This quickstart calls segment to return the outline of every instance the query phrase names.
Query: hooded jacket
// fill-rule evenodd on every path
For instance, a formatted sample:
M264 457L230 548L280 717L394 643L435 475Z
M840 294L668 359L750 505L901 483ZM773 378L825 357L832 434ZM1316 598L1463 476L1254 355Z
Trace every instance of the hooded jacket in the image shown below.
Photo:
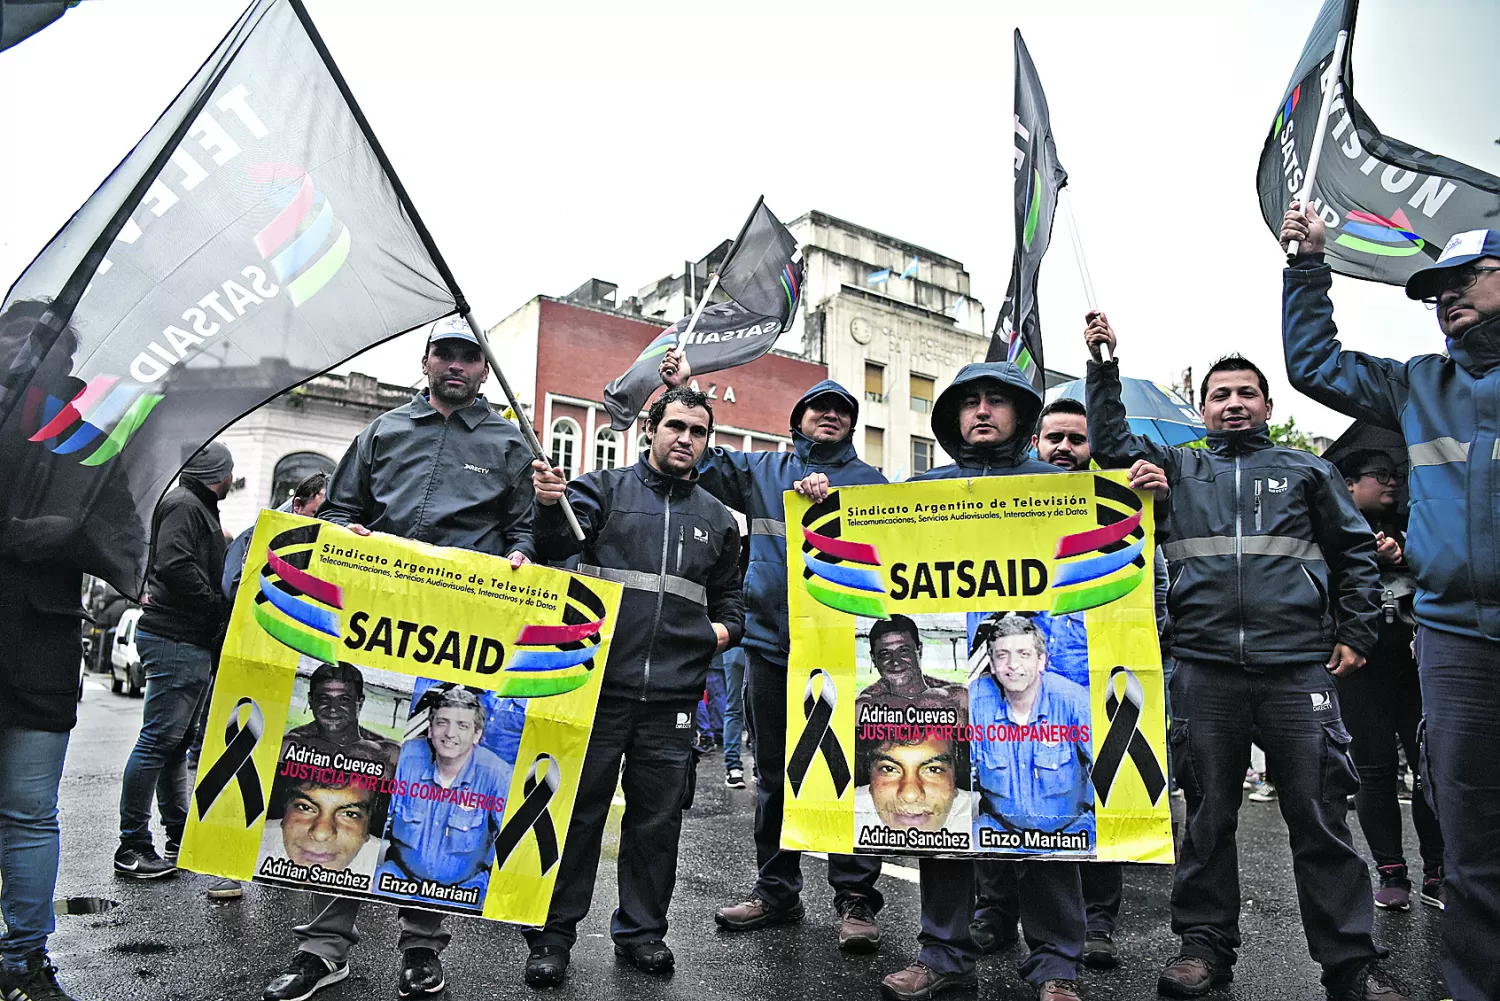
M225 562L226 545L219 519L218 498L207 485L184 474L178 487L168 492L157 508L152 524L153 553L148 575L149 600L144 608L138 627L144 632L209 649L216 649L223 637L229 607L219 589Z
M931 419L932 433L946 453L958 461L912 476L912 481L1006 475L1024 475L1062 473L1062 469L1030 456L1031 433L1042 407L1042 398L1018 366L1010 362L984 362L965 365L934 403ZM964 442L959 426L959 412L964 395L981 379L997 380L1010 391L1015 409L1015 431L1007 441L997 446L976 446Z
M603 694L643 701L691 703L702 697L705 679L718 643L712 622L726 626L732 647L743 634L744 616L739 569L739 531L726 507L698 487L696 474L686 479L665 476L643 457L630 467L590 472L569 483L565 492L586 538L581 544L572 534L560 505L535 505L535 539L542 557L552 562L582 554L578 570L622 583L624 588L602 685Z
M744 583L747 612L743 645L774 664L786 665L790 645L788 619L784 492L811 473L822 472L835 487L887 483L881 472L858 458L852 438L859 411L857 399L839 383L826 379L810 388L795 405L790 416L794 450L747 452L718 447L707 450L698 467L700 485L728 507L743 513L750 532L750 560ZM797 431L804 411L813 398L826 393L836 393L849 404L855 416L848 436L836 443L818 443Z
M1372 533L1333 466L1310 452L1272 445L1266 424L1244 430L1208 432L1208 448L1170 448L1129 432L1116 362L1089 362L1087 378L1088 431L1093 456L1103 465L1125 465L1142 458L1162 466L1172 489L1168 504L1174 540L1161 546L1169 567L1167 602L1172 628L1171 651L1177 658L1228 663L1255 670L1326 661L1335 643L1343 643L1367 656L1375 644L1379 589Z
M1500 317L1492 317L1470 328L1462 338L1447 340L1448 356L1424 353L1404 362L1341 349L1330 299L1331 269L1319 259L1306 258L1284 271L1283 334L1287 371L1293 387L1326 406L1404 435L1409 451L1410 516L1405 555L1417 579L1415 615L1419 625L1491 641L1500 640L1500 543L1497 539L1496 515L1500 502Z

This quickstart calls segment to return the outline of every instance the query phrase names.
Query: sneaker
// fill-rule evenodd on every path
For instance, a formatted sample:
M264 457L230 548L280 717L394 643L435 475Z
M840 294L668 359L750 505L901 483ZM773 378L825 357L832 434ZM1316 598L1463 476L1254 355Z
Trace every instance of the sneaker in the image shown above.
M334 963L310 953L298 951L284 972L272 980L263 991L262 1001L303 1001L321 989L344 979L349 975L350 969L348 962Z
M172 876L178 871L176 865L161 858L151 846L140 848L132 848L122 845L117 850L114 857L114 872L119 877L138 880L148 880Z
M906 968L886 976L881 983L881 995L889 1001L927 1001L936 994L953 989L978 987L977 972L971 971L966 974L948 974L940 973L919 962L915 962Z
M1423 880L1420 892L1420 899L1423 904L1445 910L1445 891L1441 871L1426 875Z
M10 969L0 968L0 997L10 1001L78 1001L60 986L57 979L57 970L45 952L39 951L26 956L20 969Z
M1247 769L1242 788L1247 791L1252 789L1260 782L1261 778L1260 773L1256 772L1253 768Z
M1158 993L1171 997L1190 998L1206 995L1215 987L1230 983L1233 979L1232 967L1219 965L1201 957L1188 955L1178 955L1168 962L1159 976L1157 987Z
M1008 927L998 927L990 922L977 919L970 923L970 935L983 954L992 954L1008 948L1019 940L1019 934L1016 923L1013 919Z
M715 921L722 928L733 931L747 931L775 924L792 923L803 920L805 910L799 899L792 906L778 909L756 896L752 896L748 901L718 909L715 915Z
M542 945L531 948L524 970L525 983L534 988L546 988L559 986L565 979L570 959L570 950L562 946L550 945Z
M443 991L446 985L443 967L436 951L424 946L403 950L401 967L398 977L398 996L403 998L432 996Z
M1372 961L1360 969L1346 984L1345 989L1336 996L1336 1001L1411 1001L1411 989L1383 969L1379 963Z
M1268 779L1260 778L1247 796L1250 802L1266 803L1273 802L1277 799L1277 793L1275 787Z
M746 784L743 769L738 766L727 769L725 781L725 785L732 789L746 789Z
M1053 979L1043 983L1039 989L1038 1001L1082 1001L1076 981L1063 979Z
M871 953L877 951L883 938L883 932L877 921L875 913L866 899L855 897L838 907L841 918L839 933L839 949L851 953Z
M643 972L660 976L669 976L675 970L675 956L663 940L651 940L629 945L615 944L614 949L616 957L624 959Z
M227 878L216 877L210 881L206 894L209 899L216 900L227 900L238 899L243 896L243 888L239 881Z
M168 862L175 866L179 861L181 845L179 841L174 840L169 837L166 841L162 853L162 858Z
M1406 911L1410 909L1410 895L1411 885L1405 864L1391 864L1377 867L1380 884L1374 895L1374 903L1376 907L1389 910Z
M1118 948L1109 934L1104 932L1088 932L1084 943L1082 957L1084 965L1093 969L1110 969L1116 967L1119 962Z

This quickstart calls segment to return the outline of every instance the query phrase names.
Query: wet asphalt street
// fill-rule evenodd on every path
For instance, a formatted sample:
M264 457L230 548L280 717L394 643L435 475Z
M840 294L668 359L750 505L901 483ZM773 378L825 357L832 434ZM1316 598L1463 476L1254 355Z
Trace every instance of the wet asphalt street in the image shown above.
M91 675L70 748L62 791L63 861L57 896L101 896L121 903L107 914L60 916L51 948L65 985L82 1001L252 999L292 955L291 926L307 913L298 893L249 886L242 901L212 903L203 896L207 878L184 872L174 879L142 884L114 879L110 860L117 841L119 778L140 721L141 701L113 695ZM608 837L593 910L583 925L566 987L549 993L555 999L682 999L879 998L878 980L914 957L919 906L914 866L891 867L881 881L888 900L881 917L887 936L877 955L841 956L822 860L805 860L807 918L802 924L738 935L720 932L711 920L715 907L741 898L754 880L753 790L726 790L717 753L701 761L697 802L686 816L669 943L677 954L677 974L667 981L650 977L615 961L606 930L615 892L613 828ZM1243 947L1233 986L1209 996L1220 1001L1297 1001L1324 997L1301 932L1285 827L1275 806L1247 803L1242 810L1240 836ZM1120 942L1124 963L1115 972L1082 974L1085 999L1154 999L1156 975L1177 944L1168 927L1169 868L1132 866L1127 873ZM444 954L451 1000L534 997L521 978L526 949L517 930L481 920L449 918L455 941ZM1444 998L1437 976L1437 911L1417 904L1408 914L1377 913L1377 938L1392 951L1390 967L1412 985L1419 1001ZM396 997L395 909L365 905L350 978L317 996L328 1001ZM1016 974L1014 952L984 959L979 992L944 994L956 1000L1035 997ZM1407 853L1415 858L1415 836L1407 822Z

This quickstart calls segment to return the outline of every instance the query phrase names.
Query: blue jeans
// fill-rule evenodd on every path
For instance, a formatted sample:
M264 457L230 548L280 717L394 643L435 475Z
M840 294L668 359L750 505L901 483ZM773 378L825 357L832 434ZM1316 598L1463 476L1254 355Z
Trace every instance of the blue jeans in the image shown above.
M736 647L726 651L722 656L724 668L725 699L723 717L723 757L726 770L742 767L741 749L745 720L744 694L746 655L741 648Z
M200 701L207 697L212 656L206 648L138 631L137 641L147 680L141 730L125 769L120 800L121 846L143 849L153 847L149 826L153 793L168 840L180 842L186 822L190 791L186 762Z
M1495 963L1495 943L1500 934L1500 740L1494 727L1500 712L1500 644L1422 627L1417 630L1417 650L1422 696L1426 717L1421 774L1435 809L1444 841L1443 868L1446 907L1441 924L1441 963L1449 995L1456 1001L1500 998L1500 964Z
M0 938L0 958L7 968L20 968L26 955L45 950L47 938L54 929L53 895L59 866L60 845L57 803L69 734L5 727L0 728L0 857L0 908L6 927Z
M715 737L722 731L725 699L725 672L720 655L713 658L705 680L705 695L696 705L696 721L697 732L705 737Z

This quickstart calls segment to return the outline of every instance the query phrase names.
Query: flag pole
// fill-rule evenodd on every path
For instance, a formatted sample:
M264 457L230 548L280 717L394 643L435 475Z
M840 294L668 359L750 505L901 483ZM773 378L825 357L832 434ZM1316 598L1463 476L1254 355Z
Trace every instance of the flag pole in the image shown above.
M516 418L516 422L535 459L551 466L550 459L544 451L532 425L503 372L485 333L465 304L461 314L476 338L485 358ZM585 535L565 495L560 500L563 513L574 536L580 542L586 541Z
M1070 239L1074 252L1089 312L1097 311L1097 302L1083 250L1081 238L1071 204L1071 193L1064 188L1061 199L1067 215ZM1114 360L1114 353L1106 343L1105 348L1109 355L1109 360Z
M1296 195L1296 201L1305 213L1315 183L1336 83L1341 75L1344 54L1348 37L1348 29L1343 29L1338 33L1330 63L1325 78L1325 84L1322 92L1318 119L1303 185ZM1292 260L1298 255L1300 241L1289 242L1286 252L1288 261Z
M704 293L700 298L691 317L688 325L679 339L678 343L679 347L683 346L694 331L699 320L719 283L719 274L715 272L710 274L710 281Z

